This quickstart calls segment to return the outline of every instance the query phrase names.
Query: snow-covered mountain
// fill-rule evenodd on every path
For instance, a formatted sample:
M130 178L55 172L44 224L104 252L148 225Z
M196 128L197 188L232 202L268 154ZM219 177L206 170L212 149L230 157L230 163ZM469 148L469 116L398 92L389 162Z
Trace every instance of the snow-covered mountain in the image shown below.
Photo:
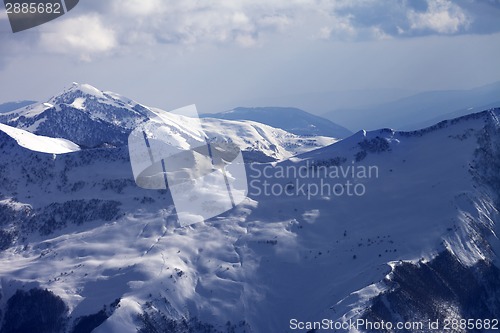
M288 132L299 135L320 136L325 136L337 138L344 138L353 134L349 130L324 118L313 115L297 108L285 107L259 107L251 108L239 107L232 110L219 113L202 115L203 117L233 120L249 120L269 125L276 128L280 128Z
M189 135L189 131L176 121L177 116L163 110L146 106L115 93L102 91L90 85L74 83L70 87L59 94L42 103L36 103L23 108L0 115L0 122L39 135L67 139L84 148L107 147L119 147L127 144L129 134L135 127L153 117L161 116L172 131ZM208 119L201 122L210 141L231 141L239 146L248 160L267 161L280 160L313 149L333 143L337 140L330 137L312 136L305 137L293 134L277 128L254 122L248 122Z
M126 143L130 129L148 118L148 110L139 104L115 94L101 91L89 85L75 83L60 94L50 98L47 102L37 103L0 115L0 122L15 127L29 131L35 134L68 139L84 147L94 147L110 145L118 146Z
M249 197L236 208L210 220L180 228L168 190L146 190L135 186L126 145L118 144L79 149L62 154L32 151L43 138L35 126L30 128L37 135L26 139L19 130L4 126L0 133L0 304L2 333L15 332L314 332L307 323L327 319L337 323L358 319L399 322L457 319L491 319L500 317L499 227L500 185L500 108L440 123L420 131L398 132L388 129L358 133L341 141L270 163L247 163ZM241 122L210 121L205 129L242 136ZM11 123L27 129L28 115L10 118ZM142 119L142 112L125 107L131 119ZM119 127L103 112L101 122ZM352 332L390 332L359 327ZM262 140L279 140L266 129ZM255 123L246 123L249 131L265 128ZM53 114L65 110L55 103ZM81 145L79 137L66 139Z

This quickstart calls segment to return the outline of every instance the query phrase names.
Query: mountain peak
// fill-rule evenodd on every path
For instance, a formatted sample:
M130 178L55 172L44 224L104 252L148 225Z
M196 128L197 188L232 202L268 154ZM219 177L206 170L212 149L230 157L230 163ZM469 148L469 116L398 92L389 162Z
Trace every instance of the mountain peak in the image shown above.
M91 85L74 83L59 94L54 96L45 102L38 103L0 115L0 122L15 127L26 130L35 134L45 136L63 138L74 141L83 147L94 147L104 145L125 145L127 135L136 124L145 120L150 116L150 109L132 100L115 93L102 91Z
M85 83L81 84L73 81L72 85L67 88L61 93L53 97L48 102L55 105L64 104L72 105L76 108L82 109L85 105L85 102L92 101L92 100L108 104L114 104L120 107L134 107L139 104L139 103L115 93L107 91L103 91L89 84Z
M76 82L73 82L71 87L67 90L72 91L80 91L84 93L89 95L93 95L97 97L104 97L104 95L102 91L95 87L89 84L85 83L81 84Z

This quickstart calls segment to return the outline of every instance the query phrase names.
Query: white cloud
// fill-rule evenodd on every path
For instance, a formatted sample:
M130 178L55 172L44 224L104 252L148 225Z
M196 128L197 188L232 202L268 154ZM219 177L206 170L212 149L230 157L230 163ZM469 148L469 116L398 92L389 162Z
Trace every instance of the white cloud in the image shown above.
M358 32L352 22L354 15L351 14L343 17L331 17L330 36L336 37L340 39L350 39L355 38Z
M136 18L152 16L165 13L167 9L167 2L162 0L122 0L118 1L112 1L112 11L118 15L122 15Z
M42 48L50 52L65 54L75 54L79 55L81 60L89 61L94 55L111 51L118 45L115 33L112 29L104 25L100 17L95 14L87 14L59 21L54 23L55 26L49 31L42 31L40 37L40 44Z
M289 17L285 15L267 15L257 19L257 25L265 29L272 29L277 31L282 32L288 27L292 24L292 20Z
M470 25L470 20L467 14L458 6L452 3L448 0L428 0L428 9L424 12L417 12L411 9L408 13L408 19L410 23L410 29L415 30L424 30L428 29L443 34L449 34L456 33L462 28L466 29Z
M248 48L257 45L257 38L249 34L239 34L235 39L238 45L239 45L242 47L246 47Z
M354 40L358 37L359 32L350 22L349 18L341 18L339 19L333 20L326 26L321 27L315 37L326 40Z
M472 21L473 16L449 0L423 0L426 8L411 7L416 3L409 0L394 1L362 0L243 0L236 1L198 0L166 1L162 0L89 0L80 3L74 11L41 27L39 45L48 52L76 55L86 60L117 50L141 50L157 44L184 45L190 48L203 44L232 45L243 47L256 47L285 36L291 36L298 41L313 38L341 40L376 40L394 37L402 38L428 34L450 34L464 32Z
M374 27L372 27L370 33L371 31L371 37L376 40L386 40L394 38L390 35L384 32L380 27L376 26Z

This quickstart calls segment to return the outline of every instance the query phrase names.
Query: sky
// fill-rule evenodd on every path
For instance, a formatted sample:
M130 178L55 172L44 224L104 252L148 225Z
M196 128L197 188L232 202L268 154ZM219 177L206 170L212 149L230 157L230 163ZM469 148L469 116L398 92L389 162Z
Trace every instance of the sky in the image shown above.
M181 0L82 0L75 8L60 18L32 29L12 34L5 11L0 11L0 102L28 99L43 101L60 92L73 82L88 83L102 90L114 91L144 104L168 110L195 103L200 113L224 111L238 106L261 105L289 106L290 97L319 95L331 92L345 92L338 102L324 106L325 112L335 107L346 107L368 103L368 96L401 96L420 91L473 88L500 80L500 0L398 0L392 1L370 0Z

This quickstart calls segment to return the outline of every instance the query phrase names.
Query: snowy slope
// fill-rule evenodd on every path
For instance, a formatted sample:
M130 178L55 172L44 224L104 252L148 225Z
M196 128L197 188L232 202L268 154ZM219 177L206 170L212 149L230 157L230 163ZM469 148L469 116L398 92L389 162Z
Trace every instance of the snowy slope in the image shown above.
M263 154L276 160L282 160L298 154L332 144L338 140L330 137L316 136L310 136L304 137L287 132L283 130L256 122L250 121L243 121L219 120L206 118L202 120L203 127L207 135L211 141L226 141L229 139L239 147L243 147L244 152L246 152L247 159L251 159L250 154Z
M168 191L145 191L134 184L126 147L86 149L63 155L42 154L22 148L11 137L0 132L1 169L0 195L1 247L0 259L1 307L4 327L18 325L10 321L13 306L9 299L26 297L18 291L45 287L63 300L68 312L61 311L61 318L67 320L66 332L93 318L93 332L151 332L170 326L170 332L204 332L292 332L288 322L293 318L303 321L356 318L375 309L371 302L383 291L390 292L399 288L388 283L402 263L432 262L440 252L449 251L454 261L465 270L483 262L498 264L498 203L498 174L491 165L500 165L500 110L495 109L413 132L397 132L390 130L362 131L342 141L279 162L247 165L250 194L245 202L229 212L205 222L180 229ZM365 187L363 196L339 194L348 182ZM257 130L250 121L245 127L227 122L220 131ZM265 195L264 180L276 188L287 188L287 193ZM343 177L335 177L332 169L356 167L354 176L348 168ZM360 177L359 169L377 167L371 178ZM326 183L335 188L335 192L313 193ZM462 304L456 303L457 310L449 316L461 316ZM285 174L283 170L302 170L303 175ZM207 129L214 131L220 126L209 122ZM432 307L438 300L431 298L428 307ZM270 128L259 135L271 135ZM491 304L493 315L500 314Z
M234 120L249 120L269 125L276 128L280 128L288 132L300 135L324 136L338 138L345 138L352 134L349 130L324 118L310 114L302 110L296 108L278 107L263 107L249 108L239 107L232 110L213 114L205 114L204 117L211 118Z
M45 153L59 154L72 152L77 151L80 149L77 145L70 141L69 140L39 136L26 131L8 126L9 125L0 124L0 131L2 131L16 140L19 145L30 150Z

